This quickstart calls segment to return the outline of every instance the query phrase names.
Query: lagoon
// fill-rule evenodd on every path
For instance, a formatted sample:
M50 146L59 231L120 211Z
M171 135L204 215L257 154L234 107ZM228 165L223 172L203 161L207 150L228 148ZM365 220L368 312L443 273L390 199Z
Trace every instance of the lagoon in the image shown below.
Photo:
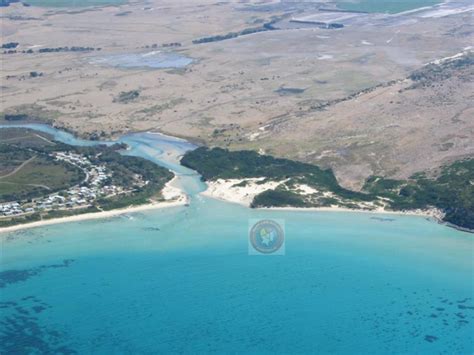
M127 3L127 0L28 0L24 2L34 6L45 7L64 7L79 8L93 6L121 5Z
M160 69L171 68L178 69L186 67L193 62L192 58L174 52L152 51L153 52L141 53L117 54L91 58L90 63L98 65L112 66L120 68L130 69L135 68L145 68Z
M394 14L434 5L444 2L440 0L357 0L353 1L343 0L337 0L338 7L344 10L365 12L372 13L385 13Z
M368 213L312 212L256 210L203 197L198 193L206 188L194 172L179 165L175 158L192 147L191 143L157 134L139 133L120 138L132 148L126 153L143 156L175 171L179 177L179 184L190 196L190 206L134 213L107 219L52 225L2 235L1 274L0 353L21 353L36 349L42 352L72 351L99 354L170 352L203 353L215 352L360 353L472 353L474 349L473 244L472 234L461 232L416 216L393 216L385 220ZM286 254L278 256L248 256L248 222L255 218L284 219L286 231ZM71 135L41 125L35 127L71 144L97 144L76 139Z

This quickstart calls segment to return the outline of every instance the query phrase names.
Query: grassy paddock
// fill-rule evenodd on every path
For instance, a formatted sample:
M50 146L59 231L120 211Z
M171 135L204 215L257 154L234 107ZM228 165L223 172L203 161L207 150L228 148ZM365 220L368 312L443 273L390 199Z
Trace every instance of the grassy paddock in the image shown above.
M78 183L85 177L81 170L72 166L59 162L53 160L48 157L41 156L37 156L30 161L13 174L5 177L0 177L0 202L4 202L26 198L37 197L49 193L63 189ZM0 170L5 161L8 164L7 160L9 155L6 153L0 153Z

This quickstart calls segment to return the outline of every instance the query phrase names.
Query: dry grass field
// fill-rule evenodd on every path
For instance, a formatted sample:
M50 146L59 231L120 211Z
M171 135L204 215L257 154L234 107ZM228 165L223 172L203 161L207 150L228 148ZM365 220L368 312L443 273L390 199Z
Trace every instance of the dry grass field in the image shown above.
M341 29L288 25L290 18L315 15L319 6L335 6L331 1L301 4L272 1L237 1L231 2L154 0L123 5L79 9L26 7L16 4L1 9L3 43L18 42L17 54L2 54L1 105L4 114L28 114L31 118L53 122L83 135L117 135L127 131L154 130L232 149L261 149L268 153L332 167L343 185L358 189L367 176L374 174L404 178L417 171L435 168L445 162L474 153L474 125L472 99L472 66L456 71L433 85L406 90L414 83L408 78L411 73L432 61L462 52L471 45L474 27L472 10L447 12L448 16L416 14L363 16L349 22ZM182 55L194 59L187 67L154 69L145 67L125 68L107 65L101 60L117 55L150 55L157 51ZM282 19L274 24L276 30L254 33L222 41L194 44L193 40L261 26L275 18ZM38 53L41 48L90 47L97 50ZM458 1L456 6L465 9L469 2ZM372 88L354 97L350 95ZM180 43L171 48L168 43Z

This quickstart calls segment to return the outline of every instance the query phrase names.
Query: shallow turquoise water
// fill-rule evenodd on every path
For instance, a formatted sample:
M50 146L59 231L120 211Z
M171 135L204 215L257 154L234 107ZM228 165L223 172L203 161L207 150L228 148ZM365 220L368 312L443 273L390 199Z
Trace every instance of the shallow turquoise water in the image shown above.
M1 259L1 298L0 353L22 353L31 346L43 353L63 351L104 354L133 353L283 352L288 353L444 353L467 354L473 352L474 313L473 236L417 217L407 216L385 216L391 220L381 221L373 214L253 210L196 195L205 186L187 169L176 165L166 154L171 150L181 152L192 147L188 143L152 134L136 134L122 138L133 147L127 154L138 154L158 161L178 171L181 185L192 197L190 206L148 211L107 219L55 225L8 234L3 240ZM248 256L248 220L255 218L284 219L286 231L286 256Z

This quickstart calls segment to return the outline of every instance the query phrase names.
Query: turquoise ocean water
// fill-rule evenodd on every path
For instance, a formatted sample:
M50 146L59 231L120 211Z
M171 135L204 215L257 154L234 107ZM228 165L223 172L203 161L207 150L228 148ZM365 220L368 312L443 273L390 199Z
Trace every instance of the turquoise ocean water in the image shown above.
M121 139L133 148L126 153L139 155L154 160L178 173L180 186L191 195L191 205L130 214L106 219L54 225L2 235L0 291L0 353L75 353L118 354L141 353L315 353L427 353L473 354L474 312L473 235L461 232L419 217L355 213L299 212L255 210L198 196L205 186L193 172L176 164L167 153L181 153L193 147L189 143L154 134L132 134ZM281 256L248 256L248 220L257 218L284 219L286 232L286 254ZM92 144L43 126L33 127L55 134L57 139L76 144Z

